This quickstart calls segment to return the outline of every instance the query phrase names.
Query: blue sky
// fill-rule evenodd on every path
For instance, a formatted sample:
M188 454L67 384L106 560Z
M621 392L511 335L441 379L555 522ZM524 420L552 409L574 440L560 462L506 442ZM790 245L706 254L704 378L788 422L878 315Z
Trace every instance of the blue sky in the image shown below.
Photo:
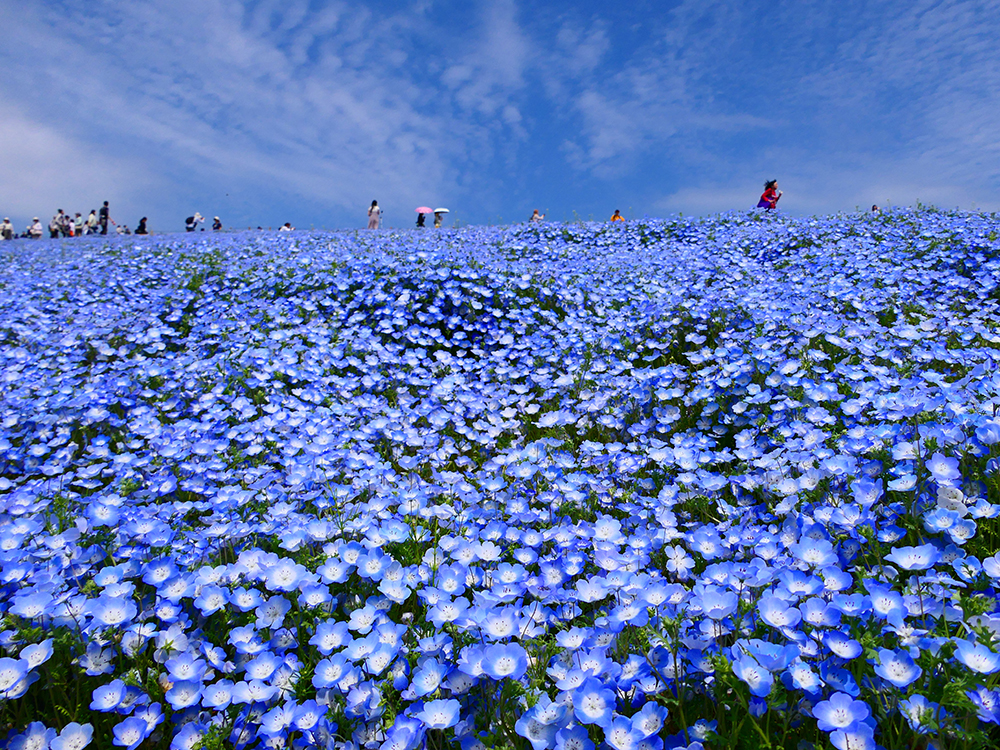
M632 217L709 213L754 205L764 179L776 177L785 193L781 207L797 214L828 213L884 202L1000 210L1000 16L995 2L631 2L328 2L317 0L93 0L88 3L0 0L0 97L0 210L20 227L33 214L47 219L58 208L85 213L109 199L113 215L133 225L146 214L153 230L176 231L191 212L221 216L226 225L364 226L367 205L378 198L389 225L411 226L416 205L449 206L452 218L471 224L522 221L537 207L554 219L607 218L616 207Z

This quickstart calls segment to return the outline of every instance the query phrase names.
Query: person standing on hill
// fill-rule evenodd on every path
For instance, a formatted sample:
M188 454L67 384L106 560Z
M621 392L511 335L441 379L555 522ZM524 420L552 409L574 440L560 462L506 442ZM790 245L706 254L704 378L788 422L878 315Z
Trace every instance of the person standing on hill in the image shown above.
M219 216L215 216L213 220L212 229L214 231L219 231L223 229L223 225Z
M14 229L13 225L10 221L10 219L5 217L0 227L0 236L4 240L9 240L13 238L14 233Z
M368 210L368 222L367 229L379 229L380 223L381 210L378 205L377 200L373 200L369 209Z
M624 222L624 217L620 214L620 210L616 209L613 215L610 219L611 222L615 222L619 221Z
M778 188L777 180L769 180L764 183L764 191L757 205L758 208L764 208L767 210L772 210L776 209L777 203L783 193Z
M101 228L100 234L106 235L108 230L108 224L110 220L109 211L109 201L104 201L99 213L99 221Z
M92 210L89 215L86 221L86 235L94 234L98 233L99 221L96 210Z
M543 221L545 217L545 214L540 214L539 209L534 209L531 217L528 221L537 223Z

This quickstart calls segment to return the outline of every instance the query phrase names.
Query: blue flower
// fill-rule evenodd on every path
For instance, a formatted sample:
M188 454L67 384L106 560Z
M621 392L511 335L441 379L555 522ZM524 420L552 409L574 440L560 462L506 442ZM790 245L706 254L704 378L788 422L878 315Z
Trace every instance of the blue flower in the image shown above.
M878 657L879 663L875 668L876 673L896 687L905 688L919 678L923 670L915 664L910 654L905 651L894 652L887 649L880 649Z
M821 731L831 732L851 728L864 721L871 715L868 707L863 701L857 700L842 692L836 692L829 699L821 701L813 706L813 714Z
M461 705L456 699L440 699L424 703L420 711L415 713L413 717L420 720L428 729L443 729L454 726L458 722Z
M860 722L846 728L834 730L829 737L831 742L837 750L875 750L877 746L875 741L873 728L867 724Z
M1000 670L1000 656L984 645L971 641L960 639L955 640L956 647L955 658L970 669L979 674L991 674Z
M916 570L925 570L936 565L941 558L941 554L938 548L930 544L926 544L915 547L896 547L884 559L907 571Z
M482 665L484 672L493 679L500 680L505 678L520 679L525 673L527 669L528 658L525 649L517 643L512 644L495 644L485 647Z
M770 693L773 683L773 675L749 656L745 656L733 662L732 667L734 674L748 686L752 695L765 697Z
M81 750L89 745L92 739L93 733L93 726L90 724L80 724L75 722L71 722L64 726L58 737L51 740L50 746L51 750Z
M112 743L118 746L124 747L128 750L135 750L148 736L150 731L145 720L137 717L130 717L113 727L114 738Z
M117 679L108 684L100 686L94 690L90 706L91 710L102 712L108 712L116 710L122 703L125 697L126 687L124 682Z
M929 701L923 695L915 694L900 702L900 710L913 730L921 734L926 734L937 731L945 714L939 704Z
M572 693L572 702L576 719L582 724L593 724L606 728L610 726L612 714L616 704L615 694L596 678L589 677Z

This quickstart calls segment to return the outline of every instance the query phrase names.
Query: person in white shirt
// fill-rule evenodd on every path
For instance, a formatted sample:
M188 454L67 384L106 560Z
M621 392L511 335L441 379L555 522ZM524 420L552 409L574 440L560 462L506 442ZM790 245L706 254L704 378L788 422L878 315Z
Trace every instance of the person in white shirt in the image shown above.
M294 227L289 223L291 222L286 222L285 224L280 227L278 231L290 231L294 230Z
M38 217L34 217L33 222L28 229L29 236L36 239L41 238L43 234L43 227Z
M368 211L369 220L367 229L378 229L380 224L380 218L381 210L378 205L377 200L373 200Z
M13 233L14 231L13 226L9 219L5 217L2 223L0 223L0 236L4 240L9 240L13 238Z

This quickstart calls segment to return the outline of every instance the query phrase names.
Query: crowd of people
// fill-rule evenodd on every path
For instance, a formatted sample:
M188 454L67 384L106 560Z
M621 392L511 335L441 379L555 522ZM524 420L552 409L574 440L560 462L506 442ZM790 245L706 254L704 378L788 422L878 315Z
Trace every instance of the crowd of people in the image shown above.
M10 219L6 216L0 224L0 239L9 240L21 238L38 239L45 237L47 232L49 238L62 238L92 235L108 235L110 229L117 235L146 235L150 233L148 217L142 217L133 231L126 223L116 222L110 215L109 202L105 200L101 208L92 210L85 219L79 211L73 215L59 208L46 227L38 217L34 217L21 232L17 232ZM185 229L189 232L194 232L205 219L198 211L185 219ZM214 232L224 229L220 216L214 216L211 227ZM286 222L277 231L291 231L295 229L290 222ZM264 229L258 225L257 230Z
M109 226L114 226L116 234L128 234L145 235L149 233L147 216L141 219L133 232L127 225L115 222L110 216L109 202L105 200L101 208L92 210L85 219L79 211L73 216L59 208L48 224L49 238L108 234ZM7 240L18 238L43 238L46 229L37 216L32 221L21 233L17 233L9 218L4 218L0 226L0 238ZM783 192L778 189L777 179L765 181L763 192L756 207L771 210L775 210ZM425 214L434 213L434 227L441 227L445 209L419 208L417 212L417 228L425 227ZM374 199L368 210L368 229L379 229L383 211ZM185 219L186 232L194 232L205 219L198 211ZM535 208L528 222L537 223L543 221L546 216ZM212 231L219 231L224 228L220 216L213 216ZM625 222L620 210L616 209L609 222ZM277 231L291 231L295 228L287 221ZM877 212L879 207L873 206L872 211Z

